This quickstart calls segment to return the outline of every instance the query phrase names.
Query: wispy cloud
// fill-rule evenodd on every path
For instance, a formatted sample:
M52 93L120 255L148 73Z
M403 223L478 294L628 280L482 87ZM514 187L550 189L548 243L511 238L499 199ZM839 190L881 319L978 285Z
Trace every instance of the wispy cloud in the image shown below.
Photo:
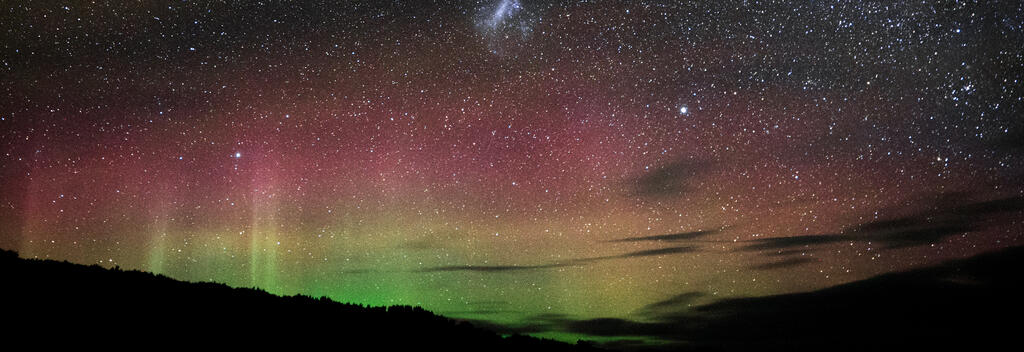
M528 270L546 269L570 266L575 265L570 263L552 263L554 264L530 265L500 265L492 266L470 265L442 266L419 270L422 272L455 272L459 271L480 272L510 272Z
M635 193L637 196L654 198L678 196L690 191L691 189L690 181L710 168L711 163L704 160L690 159L686 159L670 163L645 173L637 177L633 180Z
M939 197L940 201L913 215L869 222L857 225L846 231L838 233L804 235L785 237L765 238L747 242L740 250L745 251L786 251L826 244L849 242L867 242L878 243L887 248L904 248L931 244L948 237L978 230L986 221L989 216L1000 213L1024 210L1024 197L1011 197L953 205L951 199L963 195L953 194L944 194Z
M637 251L616 255L573 259L559 262L534 265L465 265L443 266L427 268L417 272L461 272L501 273L533 270L538 270L576 266L580 266L589 263L606 260L634 258L680 254L696 252L699 248L691 246L681 246Z
M681 233L647 236L630 237L607 241L610 242L633 242L656 241L667 241L665 242L691 240L708 236L719 232L719 230L703 230L699 231Z
M757 270L771 270L789 268L798 266L816 261L810 258L804 257L796 257L777 261L753 266L750 268Z

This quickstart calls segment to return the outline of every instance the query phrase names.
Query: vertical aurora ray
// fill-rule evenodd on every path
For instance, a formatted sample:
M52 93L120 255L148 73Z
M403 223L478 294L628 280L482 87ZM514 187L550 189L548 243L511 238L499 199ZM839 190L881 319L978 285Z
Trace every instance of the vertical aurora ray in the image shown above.
M153 230L150 236L150 243L148 252L146 258L146 270L153 273L160 274L164 274L167 248L167 229L166 222L158 222L153 228Z
M23 196L22 205L23 210L21 232L20 230L21 239L19 251L25 256L29 257L37 255L34 244L36 239L36 235L42 230L40 222L42 217L39 196L40 191L34 177L27 180L28 185ZM31 174L36 173L37 169L33 168Z
M278 288L277 283L277 254L278 248L277 243L276 222L271 218L263 217L260 215L254 215L253 224L251 228L250 241L250 258L249 262L250 276L250 282L252 286L259 287L273 292Z
M276 173L270 170L258 169L255 175L250 196L250 205L251 221L249 229L250 244L249 253L250 258L249 265L251 285L273 292L278 291L278 252L280 248L280 243L278 237L279 226L277 220L279 205L276 192Z
M167 246L170 217L170 206L166 186L157 195L153 201L154 205L150 209L149 217L150 221L148 232L149 239L148 250L146 256L146 270L153 273L161 274L165 273L165 264L167 253Z

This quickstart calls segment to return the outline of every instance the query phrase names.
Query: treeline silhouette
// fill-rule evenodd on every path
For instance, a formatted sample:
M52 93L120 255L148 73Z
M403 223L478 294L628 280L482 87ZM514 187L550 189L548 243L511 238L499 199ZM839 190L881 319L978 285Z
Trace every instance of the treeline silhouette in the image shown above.
M161 275L48 260L21 259L16 252L0 249L0 297L3 303L1 335L9 341L30 342L32 346L87 345L148 348L154 345L235 349L240 348L275 347L291 349L326 348L333 350L396 350L553 351L591 351L598 350L585 340L575 345L521 335L502 336L467 323L436 315L419 307L404 306L374 307L336 302L326 297L316 298L301 295L281 297L253 288L233 288L223 284L182 282Z

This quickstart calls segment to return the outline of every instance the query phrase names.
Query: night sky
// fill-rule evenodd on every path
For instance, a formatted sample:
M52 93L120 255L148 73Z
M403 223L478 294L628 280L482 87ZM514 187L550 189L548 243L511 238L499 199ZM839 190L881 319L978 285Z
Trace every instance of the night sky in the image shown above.
M1019 1L589 1L567 2L501 0L372 2L2 1L0 24L0 247L34 257L149 271L184 280L215 282L373 305L414 304L447 316L522 327L538 319L620 318L640 321L662 301L685 298L694 306L720 299L807 291L1023 244L1024 114L1024 7ZM536 335L574 341L578 334L539 330Z

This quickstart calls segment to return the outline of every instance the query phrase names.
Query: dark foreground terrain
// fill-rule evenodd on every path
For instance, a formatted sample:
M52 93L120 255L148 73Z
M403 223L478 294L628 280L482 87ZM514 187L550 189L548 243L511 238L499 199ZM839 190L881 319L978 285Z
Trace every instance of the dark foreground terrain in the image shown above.
M0 332L8 341L37 347L86 346L146 349L154 347L205 348L271 348L275 349L384 350L575 351L594 350L588 342L576 345L518 335L505 336L413 307L367 307L302 296L281 297L258 290L208 283L188 283L153 274L46 260L19 259L15 252L1 251L0 256L0 281L4 327ZM626 349L763 351L768 350L1018 350L1024 326L1021 320L1024 309L1024 248L1012 248L927 268L891 274L812 292L741 299L728 299L690 309L685 304L697 294L687 293L649 306L648 319L643 322L609 318L584 320L541 318L529 326L507 327L494 325L490 328L506 332L560 331L614 338L607 346ZM656 339L664 344L651 346Z
M634 336L665 341L659 348L667 350L790 351L895 351L962 350L967 351L1022 350L1024 331L1024 247L1015 247L915 270L887 274L811 292L759 297L720 300L706 305L688 307L689 303L705 294L697 292L686 292L646 307L646 321L611 319L572 320L568 319L539 321L525 331L559 330L595 336ZM616 344L604 346L625 349L643 348L625 339Z
M0 335L16 346L49 347L101 347L143 349L176 347L211 349L262 348L300 350L315 348L334 351L395 350L554 351L595 351L585 343L577 345L519 335L505 337L469 324L449 319L419 308L406 306L368 307L303 296L281 297L256 289L230 287L222 284L182 282L159 275L46 260L20 259L16 252L0 250L0 278L3 325Z

